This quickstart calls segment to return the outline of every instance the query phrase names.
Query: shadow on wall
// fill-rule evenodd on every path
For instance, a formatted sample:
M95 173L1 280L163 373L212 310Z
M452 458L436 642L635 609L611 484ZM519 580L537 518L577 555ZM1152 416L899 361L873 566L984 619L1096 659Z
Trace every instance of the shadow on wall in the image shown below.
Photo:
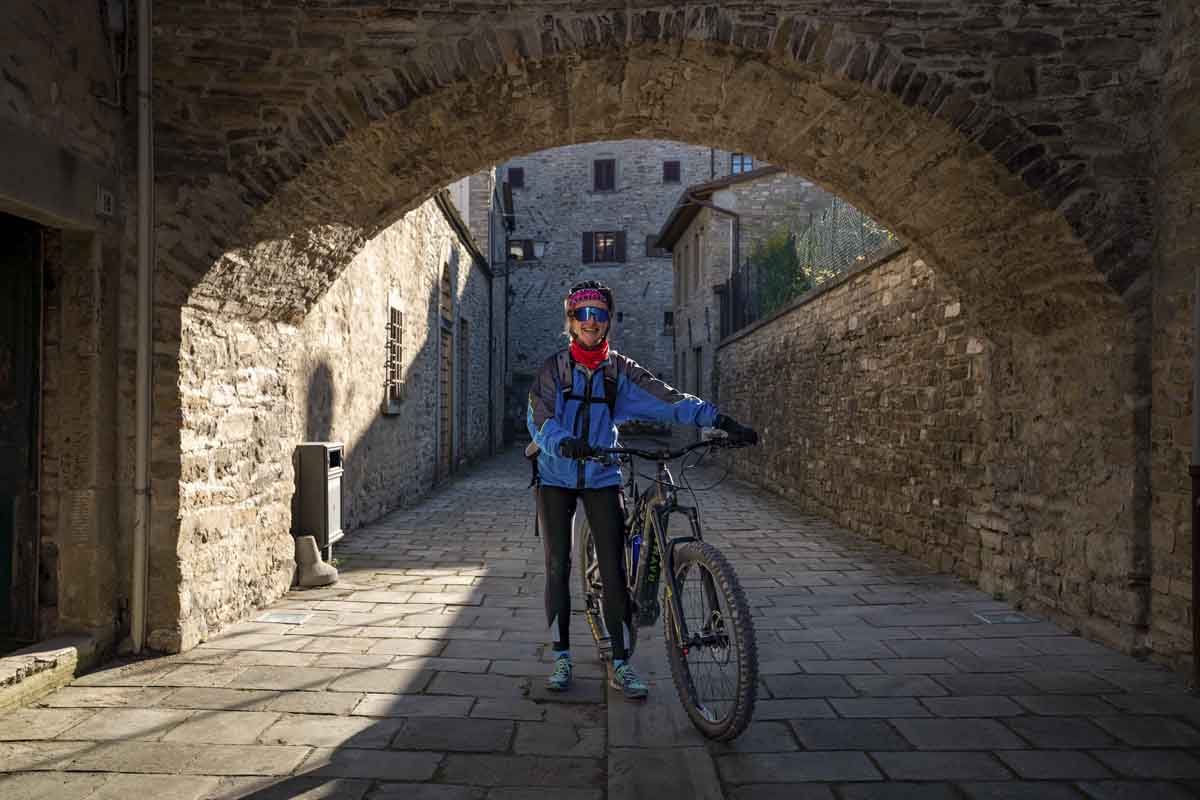
M332 433L333 408L336 394L333 372L328 363L322 359L313 369L308 379L305 410L304 435L304 442L327 442ZM296 535L294 527L300 513L298 491L294 479L290 504L292 525L291 535ZM293 476L300 475L299 455L300 451L298 446L292 449L291 459Z

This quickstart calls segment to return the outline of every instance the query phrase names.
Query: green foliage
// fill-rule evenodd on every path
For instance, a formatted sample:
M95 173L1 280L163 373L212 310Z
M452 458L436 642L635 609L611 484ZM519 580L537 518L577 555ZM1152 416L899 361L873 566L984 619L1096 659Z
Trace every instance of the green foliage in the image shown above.
M759 315L765 316L812 288L812 280L808 273L804 270L797 252L795 237L788 231L781 229L764 242L758 244L749 260L758 283Z

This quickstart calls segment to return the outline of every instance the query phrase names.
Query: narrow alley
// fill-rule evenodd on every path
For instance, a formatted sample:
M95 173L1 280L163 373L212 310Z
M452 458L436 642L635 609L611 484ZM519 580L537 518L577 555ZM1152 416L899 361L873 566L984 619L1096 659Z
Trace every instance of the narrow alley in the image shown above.
M6 800L110 798L436 798L440 800L603 797L794 798L1189 797L1200 784L1200 703L1173 673L1070 635L1049 622L1029 620L1006 605L731 478L699 496L709 539L730 554L754 607L762 677L754 725L732 745L707 745L689 726L673 693L658 630L643 635L637 658L653 687L650 703L636 707L606 693L598 660L581 616L573 624L577 680L568 694L551 698L542 687L549 667L543 633L541 544L533 535L527 473L516 449L460 477L415 507L392 514L345 539L337 553L343 580L327 590L294 591L248 621L184 654L103 667L27 708L0 716L0 795ZM718 468L691 478L698 489L722 477Z

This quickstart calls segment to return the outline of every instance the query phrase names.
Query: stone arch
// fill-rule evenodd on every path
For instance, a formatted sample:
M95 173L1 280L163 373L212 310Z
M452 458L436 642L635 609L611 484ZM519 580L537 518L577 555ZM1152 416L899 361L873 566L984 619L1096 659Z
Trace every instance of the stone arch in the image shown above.
M1062 125L1031 124L967 82L904 55L884 41L829 19L786 15L758 25L712 7L543 18L431 43L387 65L363 54L360 69L323 79L285 106L286 93L256 84L269 108L223 95L217 105L235 129L216 130L210 158L223 169L205 178L204 190L225 208L207 209L214 228L204 248L188 242L167 251L188 262L179 287L199 304L253 316L300 315L364 238L453 178L516 153L602 138L670 138L743 150L813 179L874 213L948 270L975 296L1002 298L1006 279L1036 290L1025 294L1025 304L1100 294L1098 276L1123 293L1140 271L1135 241L1140 229L1113 220L1113 190L1098 186L1092 159L1071 150ZM172 117L208 118L205 96L178 98ZM284 276L265 264L284 264L289 290L270 292L269 311L250 295ZM1010 266L1005 270L957 269L950 263L996 259L1004 254ZM169 182L194 189L191 162L162 176ZM1017 221L1037 229L1036 234L1009 238L996 233ZM1009 51L1050 47L1010 32ZM1058 309L1043 313L1046 322L1064 319Z
M1010 373L1014 393L1032 392L1045 403L1044 416L1022 436L1008 437L997 457L1009 471L1047 442L1078 449L1049 420L1066 415L1081 429L1099 433L1114 418L1122 421L1083 446L1077 458L1112 457L1114 466L1103 482L1045 474L1064 483L1055 492L1092 497L1119 482L1138 486L1138 422L1124 398L1145 395L1132 361L1137 339L1129 311L1148 257L1138 246L1146 227L1135 182L1123 182L1071 145L1071 122L1015 111L970 82L987 58L956 51L953 59L909 58L869 26L815 16L755 15L707 8L548 16L443 37L430 32L418 49L399 56L343 48L345 71L276 70L285 54L348 44L354 26L370 31L374 19L364 12L332 40L307 45L300 29L280 60L247 46L229 56L253 68L245 86L223 87L219 68L188 60L216 48L192 42L169 53L163 97L160 165L159 298L164 338L184 339L192 326L210 330L225 317L249 326L299 320L369 238L451 180L514 155L574 142L629 138L669 138L751 153L822 184L872 214L913 244L970 302L1005 354L993 367ZM157 643L172 650L195 639L171 621L194 613L201 600L162 602ZM167 403L162 417L159 477L179 473L178 405ZM1140 525L1121 498L1104 501L1097 528L1114 541ZM1096 359L1108 359L1091 391L1064 393L1046 374L1071 374ZM179 551L178 499L162 496L159 532L164 559ZM159 382L169 395L188 366L187 356L160 359ZM1135 604L1122 594L1109 616L1136 617ZM1006 46L1012 52L1050 47L1013 35ZM193 10L181 3L177 24L220 24L215 18L186 21ZM208 70L200 89L190 89L185 69ZM1000 396L992 413L997 428L1012 411ZM1138 574L1138 544L1125 560ZM1075 47L1064 32L1057 49Z

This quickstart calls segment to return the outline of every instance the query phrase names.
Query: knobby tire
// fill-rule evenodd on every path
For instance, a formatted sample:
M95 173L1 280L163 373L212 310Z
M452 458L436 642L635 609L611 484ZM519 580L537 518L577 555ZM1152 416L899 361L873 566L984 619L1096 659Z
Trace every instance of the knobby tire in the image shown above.
M704 542L686 542L675 549L675 573L671 578L674 592L680 591L680 579L691 569L702 568L712 576L714 588L722 597L730 615L725 623L731 647L735 649L735 666L737 681L730 711L720 720L710 720L697 706L694 694L696 690L690 667L676 639L673 611L668 608L663 616L666 647L674 684L680 700L692 722L703 735L715 741L729 741L740 735L751 721L756 700L758 676L758 658L754 628L745 594L731 565L718 549Z

